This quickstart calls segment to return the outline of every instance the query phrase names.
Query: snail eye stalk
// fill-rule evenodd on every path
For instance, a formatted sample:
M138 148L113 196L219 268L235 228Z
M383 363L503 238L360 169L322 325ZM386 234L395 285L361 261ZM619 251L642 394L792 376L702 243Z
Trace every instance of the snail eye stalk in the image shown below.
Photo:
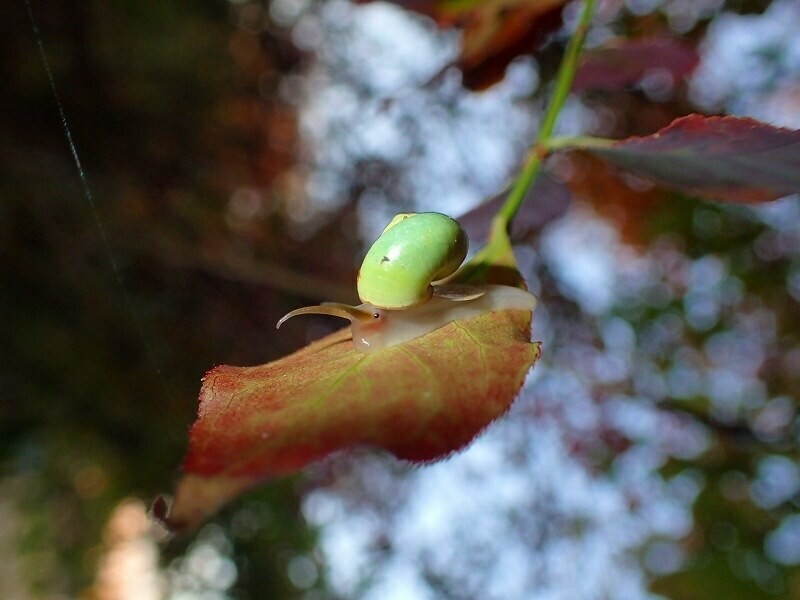
M279 329L284 322L293 317L306 314L315 314L333 316L347 319L352 323L360 322L365 323L371 321L375 314L361 308L339 303L324 303L321 305L309 306L296 309L283 316L276 324L276 329Z

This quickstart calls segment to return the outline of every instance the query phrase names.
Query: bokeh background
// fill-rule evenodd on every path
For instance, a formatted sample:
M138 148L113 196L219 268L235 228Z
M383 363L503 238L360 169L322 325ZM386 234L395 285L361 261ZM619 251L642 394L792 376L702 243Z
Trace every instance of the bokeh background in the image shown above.
M499 83L479 93L465 90L458 68L459 34L391 4L304 0L183 2L68 1L32 2L39 35L22 0L0 6L0 576L1 598L710 598L800 598L800 419L800 206L795 196L757 207L716 204L655 189L636 177L621 178L581 157L555 157L548 162L548 180L533 194L515 233L522 272L541 299L532 327L545 352L511 411L463 453L419 469L366 449L332 457L296 476L274 481L233 503L192 535L170 540L147 520L146 505L175 482L203 373L215 364L259 364L279 357L339 325L323 318L274 332L275 320L294 307L326 300L351 301L358 259L392 214L407 210L434 210L458 215L503 192L535 132L577 6L564 7L565 26L550 35L536 55L513 59ZM673 35L698 49L701 64L686 81L657 69L625 89L589 92L570 99L559 124L560 134L647 135L689 111L746 115L800 129L800 5L791 0L606 0L600 3L588 43L595 47L614 37ZM90 187L88 196L71 156L37 42L41 41Z

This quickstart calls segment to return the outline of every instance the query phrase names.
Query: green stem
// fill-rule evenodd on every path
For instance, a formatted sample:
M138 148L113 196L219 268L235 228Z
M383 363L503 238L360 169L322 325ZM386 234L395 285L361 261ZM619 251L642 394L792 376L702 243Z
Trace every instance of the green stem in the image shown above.
M596 0L583 0L580 16L575 30L569 40L556 78L554 91L544 114L536 140L529 152L524 165L505 201L492 220L487 244L466 263L462 267L453 280L463 283L499 283L509 285L523 285L516 267L509 236L510 225L522 204L529 189L537 176L543 159L560 144L565 147L577 142L597 146L603 145L607 142L598 138L551 138L558 117L566 100L574 78L581 49L586 36Z
M570 90L577 67L578 58L586 36L596 0L584 0L576 28L569 40L556 79L554 91L546 110L535 143L531 148L523 168L505 202L494 218L501 221L507 230L523 202L526 194L538 174L542 161L549 151L548 144L557 120Z

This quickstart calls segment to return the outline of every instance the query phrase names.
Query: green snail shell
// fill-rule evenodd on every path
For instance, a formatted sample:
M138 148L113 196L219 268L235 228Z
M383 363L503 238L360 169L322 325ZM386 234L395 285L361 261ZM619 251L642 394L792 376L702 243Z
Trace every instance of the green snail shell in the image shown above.
M361 266L358 278L358 294L361 301L382 309L399 310L407 309L427 301L433 294L432 283L446 278L454 273L465 259L468 248L468 239L464 230L457 221L443 214L430 212L400 214L395 217L368 251Z

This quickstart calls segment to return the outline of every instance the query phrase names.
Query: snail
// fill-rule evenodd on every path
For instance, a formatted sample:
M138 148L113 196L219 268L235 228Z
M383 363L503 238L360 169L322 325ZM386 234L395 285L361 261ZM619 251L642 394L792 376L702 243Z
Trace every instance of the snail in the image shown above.
M536 297L520 288L500 285L470 285L448 284L448 278L454 275L466 257L469 242L466 233L457 221L443 214L429 213L400 213L393 218L367 252L358 274L357 290L362 304L358 306L330 303L300 308L289 312L278 321L277 328L294 316L305 314L324 314L350 319L353 339L357 350L367 353L398 344L421 336L456 320L464 320L497 310L534 310Z

